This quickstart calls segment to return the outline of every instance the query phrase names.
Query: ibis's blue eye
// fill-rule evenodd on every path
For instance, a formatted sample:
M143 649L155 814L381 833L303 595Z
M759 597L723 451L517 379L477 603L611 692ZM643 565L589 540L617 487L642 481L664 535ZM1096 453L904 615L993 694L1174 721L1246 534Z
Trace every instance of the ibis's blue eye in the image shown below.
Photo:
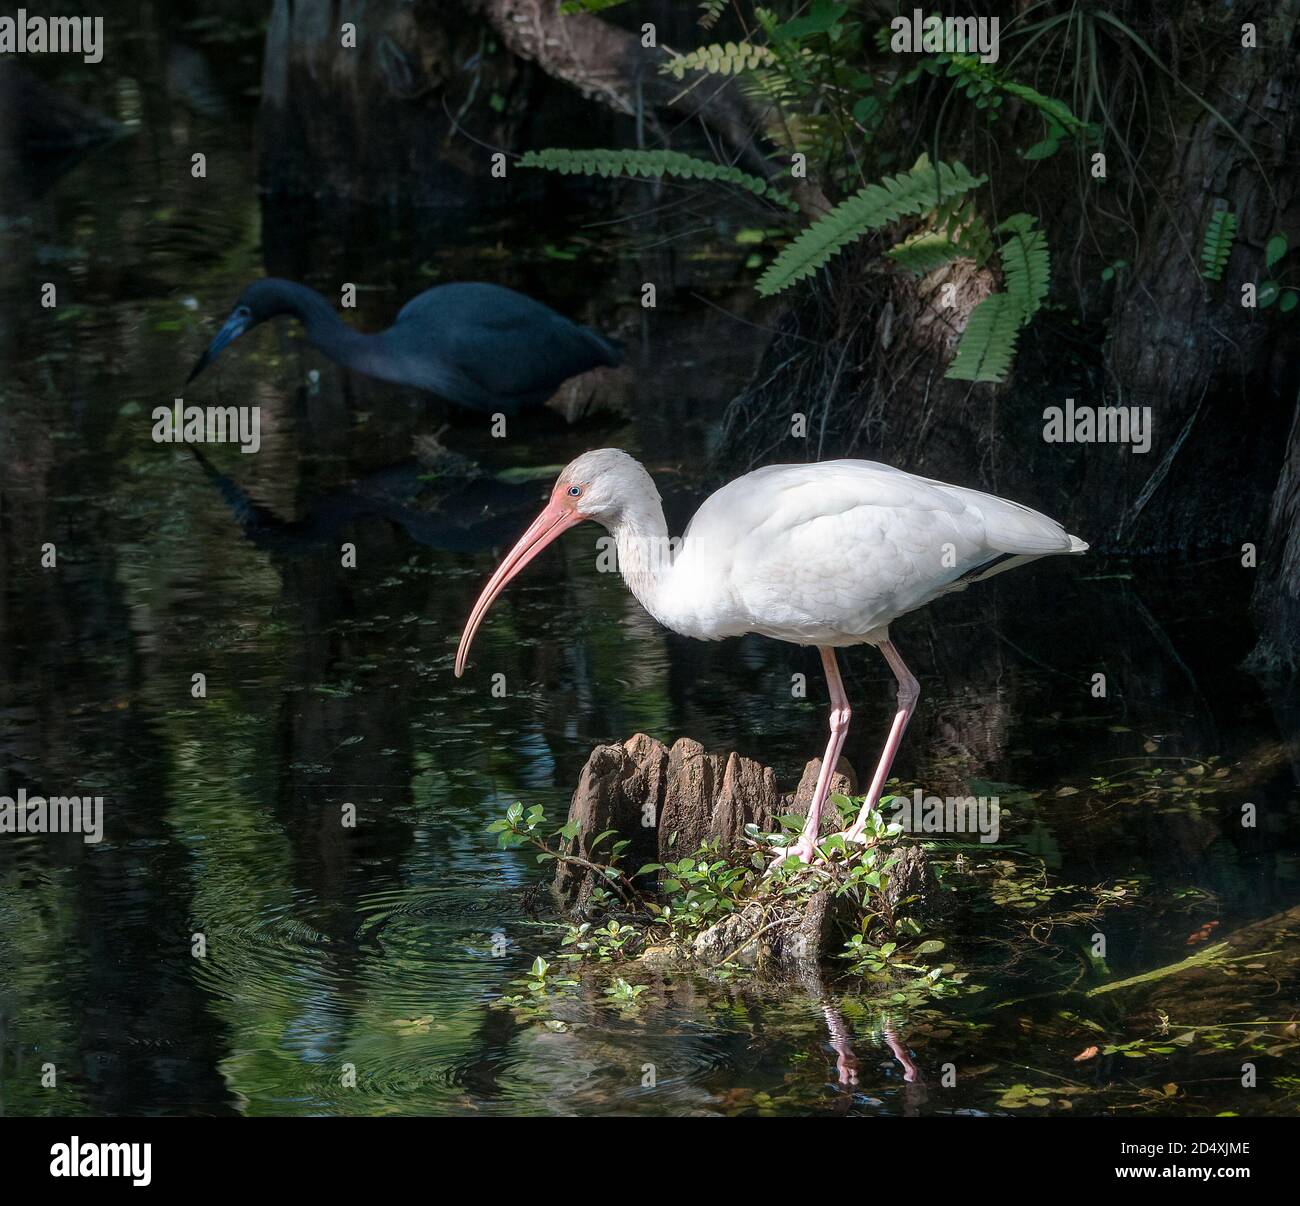
M582 493L581 487L575 485L569 488L568 493L570 497L580 497Z

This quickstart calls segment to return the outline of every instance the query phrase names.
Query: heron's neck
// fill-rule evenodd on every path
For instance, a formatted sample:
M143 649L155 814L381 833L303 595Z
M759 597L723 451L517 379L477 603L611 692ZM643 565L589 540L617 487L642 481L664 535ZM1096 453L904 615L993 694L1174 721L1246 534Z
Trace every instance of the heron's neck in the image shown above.
M610 529L616 545L619 569L626 584L643 607L660 623L670 628L670 583L678 541L670 540L662 506L657 498L645 497L628 506L617 524Z
M303 324L309 343L338 363L364 369L370 342L373 337L355 331L344 323L328 300L314 289L291 281L283 281L280 285L280 296L285 309Z

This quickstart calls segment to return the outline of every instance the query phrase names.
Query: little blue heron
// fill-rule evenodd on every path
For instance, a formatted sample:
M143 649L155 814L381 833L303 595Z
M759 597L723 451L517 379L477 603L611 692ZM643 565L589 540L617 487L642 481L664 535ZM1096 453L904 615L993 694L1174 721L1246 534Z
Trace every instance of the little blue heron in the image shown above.
M358 333L343 323L327 300L313 289L285 279L266 278L247 285L225 323L190 373L188 384L242 333L275 316L291 314L304 324L309 343L337 363L374 378L427 390L463 407L484 412L516 413L520 408L542 405L565 380L599 366L619 366L623 353L614 341L566 318L545 305L508 288L484 283L453 283L428 289L403 306L391 328L376 334Z

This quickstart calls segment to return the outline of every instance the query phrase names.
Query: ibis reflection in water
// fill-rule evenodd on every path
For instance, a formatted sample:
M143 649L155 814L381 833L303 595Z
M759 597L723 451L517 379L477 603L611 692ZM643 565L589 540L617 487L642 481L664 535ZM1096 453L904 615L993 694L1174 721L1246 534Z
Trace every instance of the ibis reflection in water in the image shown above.
M565 381L594 368L619 366L623 355L618 344L602 334L570 320L540 302L505 287L484 283L452 283L425 290L405 305L389 329L366 335L347 326L320 292L286 279L267 278L250 283L241 293L230 315L186 380L191 383L236 338L265 321L287 314L303 323L309 343L338 364L367 376L428 391L467 409L511 414L546 402Z
M851 709L838 670L835 648L869 643L880 650L898 681L897 711L858 818L843 836L848 841L861 841L918 698L919 687L890 638L890 623L939 596L1043 556L1086 552L1088 545L1042 513L995 496L921 477L878 463L853 459L768 467L746 474L715 492L702 504L674 550L655 483L640 463L619 449L586 452L561 471L548 504L503 561L477 601L464 629L454 667L458 677L463 671L470 644L492 602L511 579L566 529L592 519L612 533L623 578L645 610L665 627L689 637L712 640L752 633L819 649L831 696L830 736L802 835L783 855L810 862L820 849L821 813L848 729Z

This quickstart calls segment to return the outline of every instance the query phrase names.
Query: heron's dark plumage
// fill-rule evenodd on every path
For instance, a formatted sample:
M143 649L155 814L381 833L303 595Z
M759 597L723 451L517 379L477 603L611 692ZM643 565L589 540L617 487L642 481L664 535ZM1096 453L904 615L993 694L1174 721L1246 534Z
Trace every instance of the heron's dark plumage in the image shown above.
M389 329L373 335L360 334L344 324L323 296L302 284L268 277L245 288L227 324L191 374L192 380L228 343L253 326L277 315L292 314L305 324L309 342L338 363L369 376L426 390L472 410L513 412L545 402L565 380L597 367L618 365L623 357L619 345L595 331L569 320L547 306L513 290L487 283L456 283L433 287L406 303Z

